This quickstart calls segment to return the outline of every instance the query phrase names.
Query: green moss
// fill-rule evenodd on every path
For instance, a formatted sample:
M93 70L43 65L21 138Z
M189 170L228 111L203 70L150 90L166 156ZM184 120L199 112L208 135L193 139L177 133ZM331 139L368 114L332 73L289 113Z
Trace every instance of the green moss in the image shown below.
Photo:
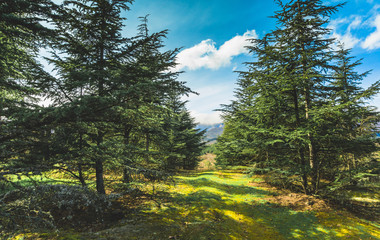
M343 212L310 212L294 211L288 208L268 203L265 198L279 194L275 190L250 186L250 182L261 182L260 178L249 178L244 174L228 171L210 171L212 172L193 173L175 177L175 184L167 184L163 183L140 185L140 188L150 194L155 193L140 206L139 211L131 212L122 224L94 234L81 235L69 234L57 239L95 239L99 238L110 239L192 239L196 240L205 239L348 239L380 239L380 227L372 222L362 220Z
M167 186L165 191L168 195L161 200L162 205L152 204L147 204L138 217L145 222L149 222L149 227L143 224L147 231L139 233L139 239L151 239L153 231L158 239L166 239L171 236L177 236L181 239L314 239L332 239L349 238L376 239L380 237L379 227L369 222L365 222L353 217L341 217L336 213L325 213L303 212L294 211L288 208L266 203L264 198L278 194L263 188L248 186L253 180L240 173L222 171L218 172L206 172L176 177L176 186Z

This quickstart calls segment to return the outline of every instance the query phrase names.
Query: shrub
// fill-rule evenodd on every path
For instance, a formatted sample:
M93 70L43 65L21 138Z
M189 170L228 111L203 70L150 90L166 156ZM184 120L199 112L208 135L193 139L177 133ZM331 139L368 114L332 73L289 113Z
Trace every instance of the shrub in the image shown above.
M298 173L285 168L281 170L271 165L266 162L260 161L262 162L255 162L245 173L252 177L253 176L258 174L263 176L264 181L276 187L283 189L288 189L295 192L303 192L301 184L301 178Z
M27 187L11 191L1 196L0 197L0 231L14 231L26 229L56 229L59 227L76 227L86 226L92 224L100 224L111 219L119 219L123 215L119 212L114 211L113 200L119 197L116 195L100 195L93 191L79 186L61 185L42 185L34 187Z

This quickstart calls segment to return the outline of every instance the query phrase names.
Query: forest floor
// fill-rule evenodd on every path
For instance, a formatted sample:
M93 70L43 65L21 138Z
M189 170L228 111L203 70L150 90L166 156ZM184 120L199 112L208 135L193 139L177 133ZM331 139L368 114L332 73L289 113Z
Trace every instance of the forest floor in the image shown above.
M198 240L205 239L380 239L380 227L379 223L363 220L356 217L347 212L332 209L324 201L309 196L278 190L265 184L260 177L250 178L243 174L235 171L210 171L176 176L174 184L160 184L155 186L154 199L140 199L138 208L116 226L94 233L82 235L84 239L190 239Z
M93 229L92 232L64 231L56 233L36 234L21 234L12 239L90 239L107 240L130 239L181 239L188 240L217 239L314 239L380 239L380 221L370 221L359 218L348 212L331 206L326 202L311 196L277 189L265 183L261 176L250 177L237 170L215 170L213 166L214 161L212 155L208 155L204 158L199 170L194 172L185 172L176 176L173 182L149 184L145 185L141 194L134 196L126 196L119 200L122 208L127 209L125 219L102 230Z

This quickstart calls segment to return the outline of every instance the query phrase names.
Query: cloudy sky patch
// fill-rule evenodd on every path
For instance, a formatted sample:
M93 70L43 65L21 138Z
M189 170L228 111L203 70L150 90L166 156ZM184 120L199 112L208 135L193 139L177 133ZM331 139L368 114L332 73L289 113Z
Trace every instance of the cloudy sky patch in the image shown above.
M211 39L204 40L192 47L182 50L177 56L177 62L178 64L176 70L196 70L201 68L205 68L213 70L217 70L223 67L230 66L233 58L241 54L245 54L249 53L246 47L249 43L248 40L258 37L255 30L245 32L243 35L238 35L227 41L222 44L218 49L215 42Z

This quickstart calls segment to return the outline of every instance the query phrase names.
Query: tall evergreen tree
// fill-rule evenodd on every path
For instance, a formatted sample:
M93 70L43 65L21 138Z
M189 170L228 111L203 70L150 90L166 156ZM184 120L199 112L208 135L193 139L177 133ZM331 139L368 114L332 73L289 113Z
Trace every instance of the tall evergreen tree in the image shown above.
M167 31L149 34L147 24L147 19L143 17L137 37L131 38L126 38L121 35L122 23L124 19L120 15L121 11L127 10L131 1L83 0L76 1L65 1L65 7L62 18L57 20L56 25L60 35L52 47L57 50L50 62L55 65L59 76L51 86L50 96L54 101L54 106L47 110L46 118L57 125L57 129L76 128L67 131L77 138L74 145L68 153L77 169L75 176L80 176L80 170L85 166L95 165L97 191L101 194L105 193L103 177L104 162L111 163L106 166L122 163L124 170L124 177L127 182L128 169L135 167L134 154L149 154L149 135L156 125L155 114L161 108L164 99L170 90L175 89L182 94L191 91L176 79L179 73L170 71L175 65L175 57L178 50L161 51ZM142 152L139 144L141 133L143 133L147 147ZM143 118L148 116L153 117L152 121Z
M361 59L357 60L350 56L351 50L345 49L343 45L339 45L339 48L336 54L336 64L333 73L333 79L331 83L332 93L330 97L331 105L334 115L332 123L337 126L331 126L335 131L329 134L330 140L334 146L330 146L330 151L335 150L337 154L337 158L342 158L343 162L347 165L349 169L353 168L357 165L356 161L362 156L365 156L373 152L375 148L374 133L376 130L376 124L379 120L379 116L373 107L366 105L366 101L379 91L380 80L367 89L363 89L360 85L365 77L371 72L369 71L360 74L355 70L361 63Z
M138 165L131 154L131 149L145 149L145 159L150 158L150 142L154 140L154 135L158 134L160 126L160 114L163 110L164 100L169 93L174 90L181 94L186 94L191 91L181 82L177 80L179 72L172 72L176 64L175 59L178 49L162 51L163 41L167 34L167 30L162 31L155 33L149 33L148 26L148 16L140 17L141 23L138 27L138 35L132 40L131 53L131 57L127 63L123 64L121 69L120 82L117 90L125 94L121 96L122 101L121 116L121 122L123 122L125 150L125 158L124 165L125 169L124 178L127 181L129 175L128 169L133 173ZM133 133L138 134L145 140L143 146L134 146L130 140Z
M45 91L46 83L51 78L43 69L36 59L38 55L39 48L50 39L54 36L54 32L41 24L41 21L49 21L57 16L56 13L57 7L52 1L48 0L25 1L23 0L5 0L0 2L0 149L1 147L0 156L1 161L7 161L8 168L18 159L22 159L25 154L33 152L29 148L38 148L35 137L36 133L35 128L38 127L32 119L28 119L32 111L39 108L36 104L36 96ZM28 155L27 159L34 158Z
M254 45L249 48L251 52L257 56L257 61L248 64L249 72L242 72L238 83L240 87L237 91L237 101L224 108L227 122L226 126L233 126L226 133L244 140L247 157L264 160L265 165L277 170L283 174L300 176L305 193L314 193L318 192L321 175L328 165L337 155L331 151L333 139L337 140L335 133L335 128L342 127L343 122L337 123L339 109L331 107L332 102L329 96L336 95L336 90L341 83L333 80L335 54L333 50L334 39L326 38L331 31L325 27L329 20L330 15L338 10L343 5L325 6L320 0L291 0L286 3L276 1L281 9L277 11L274 17L279 25L277 29L266 35L263 39L253 40ZM376 84L363 95L372 96L378 89ZM347 114L348 119L353 122L359 115ZM221 137L225 145L229 145L229 137ZM355 103L351 99L345 105L354 107ZM366 107L368 115L375 114ZM355 88L351 84L351 91ZM352 94L346 91L347 96ZM336 85L335 89L332 84Z
M180 100L180 95L174 91L169 95L165 103L166 110L163 119L162 133L160 139L161 141L157 144L164 155L162 165L165 170L171 171L180 168L188 170L193 169L197 166L201 153L205 144L203 140L205 132L205 130L201 131L196 129L196 124L185 106L186 102Z
M126 44L129 40L121 36L123 18L120 15L122 10L127 10L131 0L79 0L75 1L64 1L65 6L62 18L55 22L60 35L52 47L58 50L50 61L54 64L59 75L52 88L50 96L58 107L60 119L54 121L63 123L73 121L86 123L87 131L79 134L82 139L84 134L93 153L90 158L95 167L96 177L96 186L98 193L104 194L103 167L104 162L110 154L111 149L105 139L112 130L112 119L114 107L118 105L114 89L118 83L117 79L120 72L120 66L128 55Z
M276 30L280 38L278 43L284 47L283 51L288 63L292 64L289 80L294 81L291 85L298 94L294 94L294 103L299 102L300 106L294 106L296 118L300 118L300 122L304 133L307 137L303 139L303 143L307 143L306 157L312 180L311 192L316 192L318 189L319 181L320 165L323 159L318 159L318 154L320 150L319 141L323 127L323 111L319 111L325 104L325 98L328 90L325 87L329 80L329 76L326 74L330 69L329 63L332 59L331 48L334 40L324 38L331 31L324 26L329 20L329 16L333 13L337 11L340 5L332 6L326 6L319 0L312 0L304 1L299 0L295 1L291 1L287 4L279 3L282 8L275 16L283 29ZM302 155L301 162L304 161Z

